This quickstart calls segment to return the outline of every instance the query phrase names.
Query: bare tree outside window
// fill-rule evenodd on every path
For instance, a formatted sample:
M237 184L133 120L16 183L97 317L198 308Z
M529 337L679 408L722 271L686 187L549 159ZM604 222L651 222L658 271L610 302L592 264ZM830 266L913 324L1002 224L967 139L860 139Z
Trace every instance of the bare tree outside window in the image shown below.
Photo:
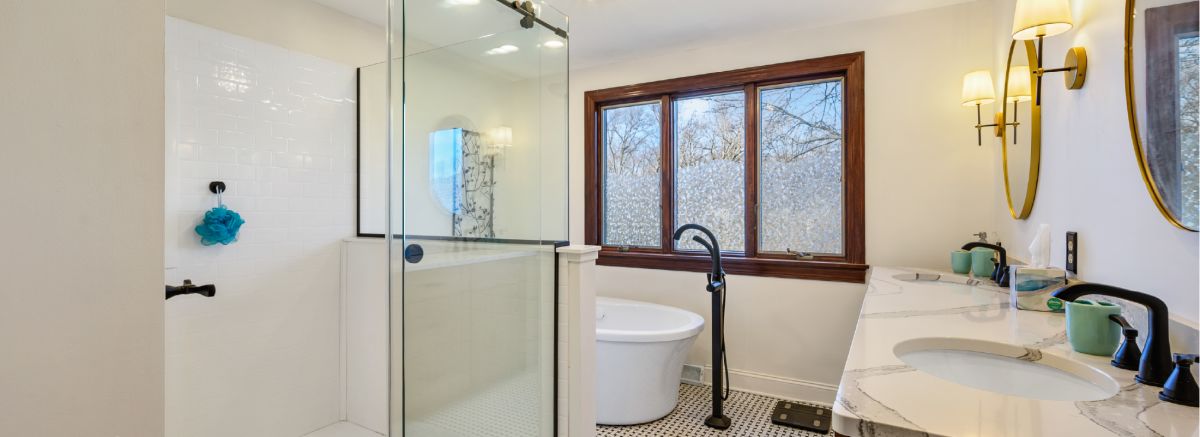
M692 222L714 231L724 252L722 266L730 274L856 282L864 282L869 266L865 264L864 54L859 52L585 91L584 135L584 241L602 247L597 264L609 266L707 272L713 266L704 249L687 234L675 242L669 237L677 227ZM802 257L786 253L788 249L812 254Z
M843 234L843 125L842 121L843 93L842 80L795 84L759 89L760 130L759 135L760 161L759 250L765 252L783 252L788 249L821 254L840 254L844 252Z
M602 110L603 130L603 221L604 227L602 238L605 245L641 247L659 247L661 234L661 103L655 102L606 108Z
M675 222L677 226L687 223L695 223L705 226L715 233L723 251L743 251L745 246L745 93L739 92L718 94L679 99L674 102L675 146ZM677 243L677 248L684 250L705 250L691 239L690 233Z

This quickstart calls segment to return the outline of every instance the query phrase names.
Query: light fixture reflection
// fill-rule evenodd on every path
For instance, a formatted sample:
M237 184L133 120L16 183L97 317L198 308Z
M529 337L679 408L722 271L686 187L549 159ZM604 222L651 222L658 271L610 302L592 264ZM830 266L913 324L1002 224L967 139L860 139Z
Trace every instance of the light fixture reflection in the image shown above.
M565 45L562 41L558 40L548 40L543 43L544 48L545 47L554 49L561 48Z
M442 5L446 7L451 7L466 6L475 5L479 4L479 0L443 0Z
M1032 100L1031 77L1031 72L1029 66L1012 66L1008 73L1008 95L1007 100L1009 103L1020 102L1026 102Z
M510 44L506 44L486 51L485 53L489 55L499 55L511 53L519 51L518 47Z

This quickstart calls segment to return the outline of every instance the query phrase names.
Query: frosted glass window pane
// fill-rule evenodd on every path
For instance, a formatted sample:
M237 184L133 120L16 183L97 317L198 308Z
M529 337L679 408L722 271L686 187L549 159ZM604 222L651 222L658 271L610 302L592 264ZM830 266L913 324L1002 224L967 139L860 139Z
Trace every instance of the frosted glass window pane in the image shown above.
M745 160L745 94L740 92L717 94L679 99L674 102L675 206L675 222L677 226L689 223L696 223L708 228L716 235L722 250L744 251L745 233ZM682 250L705 250L702 246L692 240L689 233L675 245Z
M759 250L763 252L783 252L788 249L810 253L840 255L844 253L843 204L843 84L841 79L785 85L760 89L759 100L760 131L759 136L759 190L760 194L759 217Z
M602 243L606 245L656 248L661 246L661 103L654 102L607 108L602 109L603 175L603 219Z

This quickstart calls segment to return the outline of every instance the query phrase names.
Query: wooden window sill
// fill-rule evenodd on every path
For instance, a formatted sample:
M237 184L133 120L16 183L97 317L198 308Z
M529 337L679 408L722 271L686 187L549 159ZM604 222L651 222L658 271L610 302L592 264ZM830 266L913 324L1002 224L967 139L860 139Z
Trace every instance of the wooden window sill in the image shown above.
M865 283L868 265L841 261L801 260L762 258L749 258L734 256L722 256L722 266L727 274L856 283ZM711 270L711 260L707 255L671 254L640 252L621 252L613 250L602 250L597 261L598 265L609 266L684 271L707 272Z

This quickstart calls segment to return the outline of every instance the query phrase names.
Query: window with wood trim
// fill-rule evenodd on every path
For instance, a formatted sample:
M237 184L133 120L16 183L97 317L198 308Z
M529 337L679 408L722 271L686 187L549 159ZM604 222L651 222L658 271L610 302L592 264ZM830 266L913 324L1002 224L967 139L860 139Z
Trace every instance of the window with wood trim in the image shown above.
M855 53L585 92L585 230L587 243L604 247L597 263L605 265L705 272L709 267L708 255L686 235L679 242L671 239L675 227L693 222L711 229L720 241L726 273L853 282L865 281L864 194L864 138L863 53Z

